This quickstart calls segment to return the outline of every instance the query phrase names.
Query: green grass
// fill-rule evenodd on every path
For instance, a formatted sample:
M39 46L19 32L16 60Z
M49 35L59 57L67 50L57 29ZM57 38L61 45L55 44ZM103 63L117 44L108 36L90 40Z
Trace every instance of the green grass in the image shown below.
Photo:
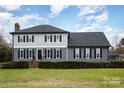
M0 69L0 87L13 87L11 88L20 87L43 87L43 88L47 87L51 88L56 87L56 88L70 87L75 87L79 88L86 87L106 87L115 87L113 88L120 87L124 87L124 69Z

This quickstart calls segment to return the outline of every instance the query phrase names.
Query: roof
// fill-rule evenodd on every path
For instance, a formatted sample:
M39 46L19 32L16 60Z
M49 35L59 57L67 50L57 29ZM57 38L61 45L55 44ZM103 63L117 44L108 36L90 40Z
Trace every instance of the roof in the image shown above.
M79 32L77 33L70 33L69 44L68 46L71 47L78 47L76 46L83 47L84 46L85 48L85 46L89 47L93 47L94 45L94 47L101 46L107 47L111 46L103 32Z
M26 33L24 34L29 33L69 33L69 32L56 27L49 25L39 25L37 26L36 26L24 29L20 30L16 32L12 32L9 34L19 34Z

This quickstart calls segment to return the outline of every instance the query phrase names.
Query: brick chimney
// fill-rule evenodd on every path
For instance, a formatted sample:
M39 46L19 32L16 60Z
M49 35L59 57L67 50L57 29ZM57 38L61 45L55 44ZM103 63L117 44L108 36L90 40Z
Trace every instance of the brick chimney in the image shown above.
M20 30L20 26L19 23L15 23L15 32L19 31Z

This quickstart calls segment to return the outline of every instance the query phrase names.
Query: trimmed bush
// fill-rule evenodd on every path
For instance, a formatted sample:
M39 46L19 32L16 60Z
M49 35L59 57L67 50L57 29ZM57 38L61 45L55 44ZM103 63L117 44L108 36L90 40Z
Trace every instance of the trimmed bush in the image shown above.
M28 68L29 67L29 63L27 62L14 62L14 68Z
M50 68L55 69L53 68L58 69L63 69L61 68L66 69L73 69L88 68L124 68L124 62L77 62L73 61L75 62L71 61L65 62L67 61L63 62L40 62L39 64L39 68Z
M28 62L10 62L6 63L2 63L0 64L0 68L10 69L17 68L28 68Z

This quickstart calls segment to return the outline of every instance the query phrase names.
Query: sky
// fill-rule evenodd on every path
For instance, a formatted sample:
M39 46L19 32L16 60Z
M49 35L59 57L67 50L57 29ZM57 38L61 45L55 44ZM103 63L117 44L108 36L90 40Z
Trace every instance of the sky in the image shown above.
M14 31L14 23L17 23L17 21L20 25L21 29L27 28L38 25L47 24L52 25L71 32L104 32L104 33L112 46L115 46L117 40L119 43L119 41L123 36L124 38L124 30L123 32L124 26L123 24L124 20L124 6L122 5L98 5L55 5L21 5L1 5L0 8L0 34L2 34L4 35L7 42L11 42L11 36L9 33Z

